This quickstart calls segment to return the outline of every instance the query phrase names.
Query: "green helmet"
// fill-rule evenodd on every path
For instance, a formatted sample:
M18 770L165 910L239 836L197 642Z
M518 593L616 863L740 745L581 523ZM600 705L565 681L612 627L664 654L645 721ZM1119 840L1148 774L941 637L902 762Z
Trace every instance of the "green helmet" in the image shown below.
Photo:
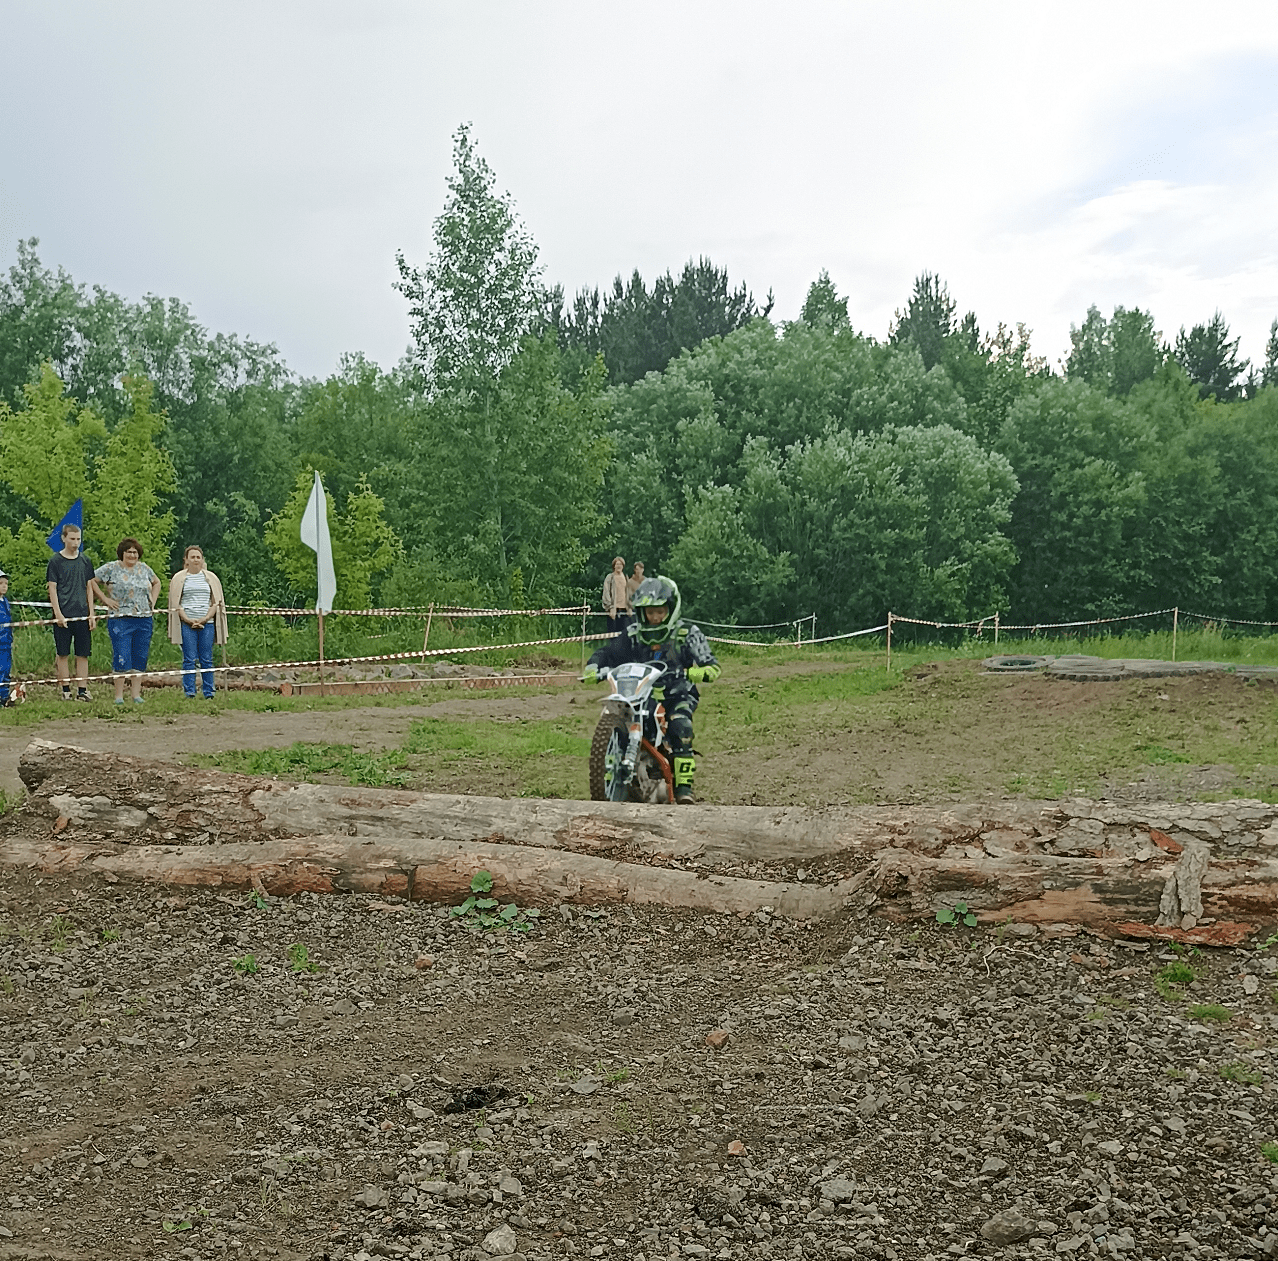
M673 633L679 621L681 606L680 594L676 583L668 578L660 576L645 579L636 590L632 599L632 607L636 613L635 633L639 640L650 647L655 647L666 641ZM645 608L664 607L668 610L668 617L656 624L649 624L644 613Z

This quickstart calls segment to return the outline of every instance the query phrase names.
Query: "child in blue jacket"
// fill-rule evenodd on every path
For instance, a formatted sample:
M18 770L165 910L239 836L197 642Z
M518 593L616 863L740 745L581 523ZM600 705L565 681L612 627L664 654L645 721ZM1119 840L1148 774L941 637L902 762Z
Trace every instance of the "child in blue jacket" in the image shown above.
M13 634L11 608L7 596L9 581L7 573L0 569L0 705L8 706L12 704L9 683L12 667L12 656Z

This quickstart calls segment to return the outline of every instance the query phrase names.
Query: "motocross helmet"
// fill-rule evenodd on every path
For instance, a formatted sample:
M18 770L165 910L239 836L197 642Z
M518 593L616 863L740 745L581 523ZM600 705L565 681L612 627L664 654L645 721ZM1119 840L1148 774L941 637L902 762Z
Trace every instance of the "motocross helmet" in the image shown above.
M636 615L634 626L635 634L640 641L650 647L656 647L666 641L672 634L679 621L681 602L679 590L674 581L665 577L646 578L636 590L632 598L632 607ZM667 611L667 618L655 624L649 624L644 610L663 606Z

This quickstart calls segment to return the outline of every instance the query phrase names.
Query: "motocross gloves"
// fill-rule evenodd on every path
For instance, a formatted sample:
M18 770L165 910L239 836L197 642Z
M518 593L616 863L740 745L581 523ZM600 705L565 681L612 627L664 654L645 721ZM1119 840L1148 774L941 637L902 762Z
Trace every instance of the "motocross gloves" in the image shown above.
M713 682L718 678L721 672L721 667L716 663L690 666L686 671L686 677L691 683Z

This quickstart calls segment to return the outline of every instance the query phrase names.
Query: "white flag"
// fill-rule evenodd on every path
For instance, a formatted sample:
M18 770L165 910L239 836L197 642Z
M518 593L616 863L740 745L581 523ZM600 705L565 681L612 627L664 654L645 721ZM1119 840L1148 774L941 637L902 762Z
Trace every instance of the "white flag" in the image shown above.
M331 613L336 587L336 582L328 522L326 497L320 476L316 470L313 489L301 521L300 534L301 541L317 553L317 610Z

